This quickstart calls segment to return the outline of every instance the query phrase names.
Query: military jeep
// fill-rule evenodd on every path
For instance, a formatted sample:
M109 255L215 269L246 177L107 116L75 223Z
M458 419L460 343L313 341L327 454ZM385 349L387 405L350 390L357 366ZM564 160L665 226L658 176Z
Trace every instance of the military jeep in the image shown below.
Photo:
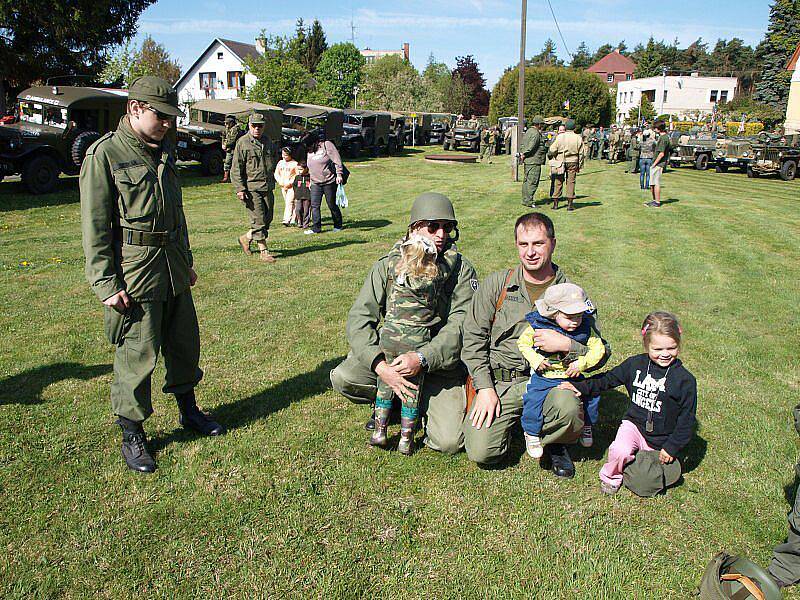
M88 148L105 133L116 129L120 119L126 113L127 91L87 87L57 86L38 86L29 88L19 94L17 105L18 120L12 123L0 124L0 180L9 175L20 174L27 189L34 194L54 192L61 172L72 176L78 173Z
M711 164L715 162L714 154L717 146L717 140L709 136L703 137L691 137L684 135L681 136L677 145L677 149L671 154L669 161L671 165L676 167L687 165L692 166L698 170L707 170Z
M245 130L240 123L246 123L250 113L257 112L265 117L265 135L277 143L281 144L281 130L282 112L280 108L264 104L237 99L205 99L193 103L189 109L189 122L176 128L178 159L186 161L199 161L203 175L217 176L222 173L225 153L221 146L225 131L225 117L229 114L236 116L241 132Z
M800 160L800 146L798 146L800 135L784 136L775 136L762 132L758 137L758 144L754 145L754 159L748 167L747 172L748 177L754 177L777 174L785 181L790 181L795 178Z
M442 144L445 140L446 133L450 130L455 119L455 115L447 113L431 113L432 120L429 137L429 144Z
M389 113L352 109L344 109L344 134L342 140L342 149L349 157L359 157L362 151L366 151L373 156L377 156L382 152L392 155L398 151L398 140L390 136L391 124L391 117Z
M716 172L727 172L730 167L737 167L746 172L754 157L753 144L755 138L736 137L717 140L714 153L715 167Z
M462 119L456 121L455 125L445 135L443 146L443 150L456 150L460 148L465 148L473 152L478 152L480 145L480 137L482 132L485 127L484 123L477 119L472 119L468 120Z
M433 116L431 113L417 112L407 112L407 122L405 132L405 144L415 146L427 145L431 143L431 137L433 122Z
M343 123L344 115L341 109L318 105L299 103L284 105L282 135L284 145L298 143L306 133L316 133L320 139L333 142L337 147L341 148L343 133Z

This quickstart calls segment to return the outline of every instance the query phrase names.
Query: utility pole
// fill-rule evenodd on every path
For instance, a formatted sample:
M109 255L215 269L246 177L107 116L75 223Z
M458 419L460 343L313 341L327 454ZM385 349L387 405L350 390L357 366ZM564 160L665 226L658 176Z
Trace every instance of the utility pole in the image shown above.
M514 149L513 172L514 181L519 181L519 160L518 156L522 137L524 132L524 105L525 83L525 57L526 35L527 5L527 0L522 0L521 15L521 29L519 70L518 93L518 120L516 141Z
M659 114L664 115L664 107L666 92L666 82L667 66L663 65L662 68L662 86L661 105L661 109Z

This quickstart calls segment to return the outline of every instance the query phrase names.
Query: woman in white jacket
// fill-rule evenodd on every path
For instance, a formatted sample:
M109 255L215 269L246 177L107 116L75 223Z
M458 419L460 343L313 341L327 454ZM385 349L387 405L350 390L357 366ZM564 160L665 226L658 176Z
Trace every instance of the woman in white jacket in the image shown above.
M293 184L298 172L298 164L291 154L291 149L285 146L282 150L282 158L278 163L275 170L275 181L280 186L285 202L285 207L282 220L284 226L296 225L295 204Z

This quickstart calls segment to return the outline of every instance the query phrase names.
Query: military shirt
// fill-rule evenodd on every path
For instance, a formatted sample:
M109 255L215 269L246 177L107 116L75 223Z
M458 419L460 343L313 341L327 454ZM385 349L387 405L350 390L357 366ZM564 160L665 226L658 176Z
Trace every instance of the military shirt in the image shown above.
M248 133L239 138L235 147L231 171L231 179L237 192L246 191L256 191L260 192L273 190L275 186L274 172L279 159L279 149L268 137L262 135L258 140Z
M552 159L560 154L562 159L566 163L573 163L580 162L583 157L583 142L580 136L571 131L567 131L557 135L550 147L548 153Z
M241 132L241 130L238 124L231 127L227 127L224 133L222 142L223 148L226 152L233 152L235 148L236 143Z
M523 136L520 148L520 152L523 156L524 164L533 165L544 165L546 160L547 147L543 140L540 130L535 127L530 127Z
M102 301L125 289L135 301L166 300L170 294L177 295L189 289L189 274L193 263L175 158L175 148L165 140L155 154L131 129L128 118L124 115L116 131L104 135L88 149L80 173L81 218L86 277L97 297ZM146 246L123 243L126 229L147 232L167 232L173 238L165 246Z

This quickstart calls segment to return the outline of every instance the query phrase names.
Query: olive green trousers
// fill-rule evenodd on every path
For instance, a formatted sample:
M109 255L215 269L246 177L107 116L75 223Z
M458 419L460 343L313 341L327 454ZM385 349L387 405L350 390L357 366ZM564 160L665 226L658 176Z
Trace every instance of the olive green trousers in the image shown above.
M535 195L538 188L541 175L541 165L534 165L524 164L524 178L522 188L522 204L530 207L534 206Z
M187 291L176 296L172 296L166 301L134 302L125 314L118 313L109 307L105 307L105 331L110 342L116 346L114 362L114 377L111 388L111 400L113 413L134 421L143 421L153 413L151 398L151 378L159 353L163 354L166 371L164 393L179 394L191 391L201 379L203 374L199 367L200 343L198 321L191 293Z
M773 552L773 557L769 567L770 574L785 583L791 585L800 581L800 488L798 488L792 511L788 514L788 526L789 530L786 542L776 547ZM800 463L794 468L800 476Z
M430 372L425 374L423 386L419 398L419 411L425 431L424 443L431 449L452 455L462 449L464 440L462 427L465 411L466 400L464 388L465 374L459 370ZM377 392L377 376L371 369L349 354L345 360L330 372L330 377L333 389L355 403L374 403Z
M244 202L249 218L251 239L255 241L263 241L267 239L270 225L273 219L274 209L274 193L272 189L267 191L258 191L250 192L248 198Z

